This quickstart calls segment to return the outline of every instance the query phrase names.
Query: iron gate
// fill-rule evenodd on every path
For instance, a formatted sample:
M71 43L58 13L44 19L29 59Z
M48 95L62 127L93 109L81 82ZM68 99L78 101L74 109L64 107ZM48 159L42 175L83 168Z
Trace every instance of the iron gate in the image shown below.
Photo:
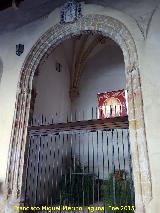
M25 183L25 205L32 206L41 206L43 210L47 210L47 206L77 206L86 208L89 206L105 206L104 212L115 212L114 207L120 207L118 212L133 212L134 208L134 190L132 178L132 172L130 148L129 135L128 129L103 129L99 130L84 130L78 131L60 132L53 134L33 135L31 134L28 138L28 151L26 159L27 164L26 168ZM124 206L128 206L127 209L122 210Z

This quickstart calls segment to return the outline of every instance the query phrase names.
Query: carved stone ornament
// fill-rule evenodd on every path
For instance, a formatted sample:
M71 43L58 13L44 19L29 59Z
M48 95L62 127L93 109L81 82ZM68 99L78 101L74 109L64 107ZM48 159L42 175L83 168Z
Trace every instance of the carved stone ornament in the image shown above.
M82 16L81 9L81 3L79 3L73 0L70 0L64 4L61 10L60 19L60 23L63 24L67 23L71 23L75 21Z

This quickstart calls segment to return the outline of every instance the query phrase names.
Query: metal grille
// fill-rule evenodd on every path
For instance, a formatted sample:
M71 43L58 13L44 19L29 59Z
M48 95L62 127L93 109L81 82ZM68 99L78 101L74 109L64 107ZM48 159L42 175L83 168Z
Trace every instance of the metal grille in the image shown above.
M134 204L134 190L132 178L132 172L130 148L129 135L128 129L104 129L99 130L86 130L84 129L79 131L75 130L67 132L60 132L55 134L31 135L28 136L27 152L26 156L25 181L24 187L25 199L25 205L36 206L81 206L85 207L92 206L106 206L102 212L135 212L130 209ZM126 210L122 210L116 211L111 209L111 207L122 206L131 206Z

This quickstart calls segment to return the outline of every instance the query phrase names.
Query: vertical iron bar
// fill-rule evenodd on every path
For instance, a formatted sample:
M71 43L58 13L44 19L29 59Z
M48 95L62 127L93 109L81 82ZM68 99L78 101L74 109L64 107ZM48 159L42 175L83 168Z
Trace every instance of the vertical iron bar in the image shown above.
M47 123L47 119L45 115L44 122L45 126Z
M110 118L112 115L112 105L110 105Z
M75 112L75 123L77 120L76 109Z
M51 123L51 118L50 113L48 116L47 114L48 125L52 124Z
M51 135L50 140L51 145L50 146L50 156L52 160L52 156L53 142L53 137L52 139L53 135ZM53 171L51 167L51 178L52 176L51 181L51 191L53 191ZM50 203L52 207L53 204L53 199L51 195L51 198Z
M73 160L72 154L73 150L72 149L73 143L72 139L73 133L71 135L70 143L71 151L70 158L71 162L70 169L70 187L72 184L72 168L73 164L72 166ZM69 191L70 197L69 196L70 200L69 198L69 204L67 205L71 205L72 197L72 189L71 187Z
M108 149L109 145L109 137L108 139L109 135L108 137L109 131L106 132L107 140L107 159L109 160L107 160L108 174L109 176L110 168L109 153L109 149L108 151L109 147Z
M29 198L29 204L33 205L33 203L30 203L30 202L32 199L31 200L32 188L33 188L32 185L32 177L33 171L32 173L33 161L33 151L34 139L33 137L32 144L31 154L30 161L30 167L29 182L29 193L28 194L30 195Z
M93 136L93 132L91 133L92 139L92 147L93 161L93 174L95 173L94 170L94 149ZM93 204L94 206L95 194L95 190L94 189L95 187L94 183L95 185L94 179L94 174L93 176Z
M35 192L36 190L35 200L34 204L36 205L38 196L38 192L37 194L38 190L38 186L39 182L38 183L39 177L39 170L40 158L41 144L41 137L40 135L39 139L38 143L39 141L38 146L38 157L37 168L36 181L36 185Z
M96 106L96 119L98 119L98 115L97 110L98 110Z
M116 206L116 198L115 183L115 170L114 155L114 131L112 128L112 168L113 182L113 190L114 202L114 206Z
M51 120L51 124L54 124L54 118L52 114Z
M72 112L71 110L70 117L70 121L72 122L73 121Z
M74 165L74 169L73 171L75 174L76 162L75 150L76 142L76 134L74 134L73 148L73 153Z
M77 163L79 167L80 168L81 168L81 164L80 157L81 159L80 154L81 156L80 149L80 144L81 134L79 131L78 135L79 149L79 162L77 162ZM77 203L75 204L79 206L80 204L81 206L80 199L81 193L80 195L79 191L82 189L78 189L78 192L77 191L78 195L78 205ZM76 141L76 143L77 143L77 142ZM77 145L76 146L77 148ZM81 179L81 176L80 177Z
M99 157L98 152L99 140L98 142L99 138L98 129L97 131L97 157L98 171L98 202L99 204L100 196L100 192L99 179Z
M82 187L83 193L82 191L83 195L83 207L85 205L84 202L85 197L84 188L84 176L83 174L82 176ZM85 141L83 141L83 171L82 171L84 175L84 166L85 161L84 158L85 160L84 153L84 145Z
M40 119L39 114L37 120L37 125L40 126Z
M34 152L33 167L34 171L32 171L32 176L31 174L32 181L32 185L33 183L32 188L32 199L34 206L35 204L35 198L34 200L36 193L35 195L36 189L35 184L36 186L35 182L36 176L37 175L35 171L36 169L36 164L35 166L36 161L37 147L36 145L36 151L35 148L35 144L33 148L34 148ZM34 145L37 141L38 140L34 140Z
M92 118L90 119L94 119L93 118L94 111L92 106Z
M115 112L114 117L117 117L117 113L116 104L115 106L115 111L114 109Z
M73 168L73 173L77 172L76 171L76 164L77 166L76 162L77 164L76 159L75 151L76 143L76 135L77 134L73 133L74 134L73 147L73 165L74 163ZM75 206L76 199L75 201L75 197L73 197L73 200ZM74 187L72 190L73 190L72 192L74 195L73 191L75 191ZM74 173L74 177L75 179L75 175Z
M106 138L107 136L106 141L106 146L107 144L106 152L107 150L106 154L107 160L106 158L107 162L107 171L108 169L107 173L106 177L107 176L106 178L109 178L110 166L109 153L109 137L108 139L109 135L108 136L109 132L107 129L106 134ZM106 206L106 198L104 198L104 202ZM106 195L105 191L104 194Z
M81 161L81 157L80 154L81 156L80 149L81 151L80 142L80 132L79 135L79 141L78 139L79 143L79 165Z
M64 150L63 149L65 145L64 142L64 136L65 136L63 133L62 144L62 149L61 156L62 154L61 165L61 175L60 176L62 181L63 172L64 162ZM59 186L60 190L60 205L62 205L62 193L61 186Z
M124 149L125 151L124 137L124 129L122 129L122 142L123 150L123 154L124 168L124 173L126 170L126 163L125 157L125 153ZM125 202L126 204L126 199L127 201L126 196L126 174L125 172L124 177L125 181L124 179L125 183Z
M34 118L34 126L37 126L37 120L35 115Z
M85 114L83 109L83 118L81 119L85 120Z
M56 155L55 151L56 143L56 138L55 140L56 136L55 134L52 138L52 143L55 143L51 146L54 148L53 151L53 166L52 175L53 173L52 178L52 184L54 192L55 190L55 183L56 179L55 181L56 176L55 167L56 169L55 162ZM56 198L54 194L52 201L54 205L56 202Z
M39 201L43 200L43 178L41 177L45 176L43 174L44 165L43 164L43 159L44 155L43 157L44 144L44 140L42 140L41 153L41 167L40 182L40 190L39 197Z
M52 173L51 185L52 187L51 188L53 192L54 188L53 189L54 185L54 159L53 161L52 164L53 162ZM53 135L51 135L51 145L50 156L52 156L52 150L54 146L53 141ZM51 197L51 204L52 206L54 201L52 195Z
M55 123L58 123L58 113L56 111L55 119Z
M101 116L101 113L99 107L97 109L97 116L99 120Z
M125 171L125 161L124 148L124 133L122 128L122 141L123 153L123 157L124 169Z
M44 170L44 178L43 193L43 199L45 202L46 204L46 184L47 186L46 182L46 178L47 170L46 171L47 166L47 162L46 147L46 138L44 135L43 139L44 141L43 146L44 144L43 149L45 147L44 151L45 150L44 154L45 152L44 157L44 163L45 161ZM45 119L45 123L46 125L46 121Z
M57 172L56 177L56 184L57 196L58 198L59 190L58 192L59 188L58 190L58 184L59 170L59 164L60 158L59 160L60 152L60 145L59 147L61 136L60 138L60 134L57 134L56 136L57 140L56 138L57 144L57 152L56 167L56 174Z
M41 188L42 182L41 184L42 180L42 167L43 169L42 162L42 147L40 153L40 160L41 158L40 162L39 173L39 183L38 190L40 190L36 193L38 193L38 196L37 199L39 203L41 200Z
M115 130L117 134L116 133L117 138L116 136L117 143L118 155L118 166L120 172L121 169L120 162L119 149L119 139L118 135L119 137L119 132L118 131L120 130L117 129Z
M102 132L102 149L103 161L102 159L103 163L103 181L104 179L104 143L103 145L104 141L104 132L102 130L101 134Z
M43 115L42 113L41 120L41 124L43 125L44 124L44 120Z
M128 153L129 167L129 177L131 181L130 183L130 187L131 199L132 202L131 205L135 205L134 196L133 198L134 190L133 182L132 171L132 159L131 155L130 142L129 130L127 128L127 134L128 132L127 136L128 146Z
M89 138L90 134L88 133L87 132L88 144L88 171L87 171L89 175L89 165L90 167L89 159L90 161L89 154L90 156L89 149ZM89 205L90 197L90 191L89 189L88 196L88 203Z
M120 151L119 138L119 131L121 130L116 129L116 138L117 142L118 156L118 167L120 175L121 175L121 170L122 172L121 168L120 157L120 153L119 149ZM120 196L120 205L121 207L123 196L122 198L122 193L118 196ZM119 193L120 193L120 192L119 191Z
M66 141L67 145L65 155L66 157L67 162L68 160L68 150L69 138L70 138L68 134L67 135ZM66 178L68 178L66 171L65 172L65 189L67 184L67 182L70 181ZM67 187L67 192L65 193L69 193L69 192ZM71 164L71 162L69 162L69 167ZM68 170L68 165L66 165L67 167Z
M67 114L67 124L69 122L68 113Z
M103 163L103 183L104 181L104 143L103 145L104 141L104 132L102 130L101 134L102 132L102 154L103 158L102 163L103 161L102 165ZM102 212L105 212L105 202L103 200L104 211ZM100 194L101 194L101 193L100 192Z
M128 203L128 201L129 193L131 193L131 191L129 192L127 186L128 186L128 179L127 181L128 178L127 169L126 167L125 174L125 193L126 191L125 196L126 200L125 205L129 204ZM128 135L126 133L127 133L125 129L124 131L125 131L125 138L124 143L125 141L125 147L128 148ZM129 160L128 162L128 167L129 165ZM127 158L127 157L128 156L124 157ZM128 151L127 149L126 151Z
M33 114L31 118L30 126L33 126Z
M120 105L120 116L122 116L122 105Z
M57 177L58 177L59 177L59 173L60 173L60 177L61 177L62 167L62 165L59 165L59 162L61 162L60 159L61 155L60 157L60 148L61 138L61 134L59 134L58 137L58 148L57 152L58 150L57 163ZM58 185L58 178L57 179L57 183L58 193L57 195L59 195L59 203L61 203L61 194L59 190L60 190L60 189Z
M50 147L48 151L49 153L48 157L49 155L49 165L48 180L48 190L49 188L52 192L52 180L50 179L51 175L51 164L52 160L51 162L52 151L51 153L52 147L52 138L51 140L52 136L49 137L48 135L49 139L49 141L50 145L49 147ZM52 194L49 198L49 205L51 205L51 200L52 202L51 198L52 200Z
M49 189L50 191L49 183L50 169L50 160L48 152L49 152L49 144L48 146L49 140L49 135L47 135L46 138L46 142L47 146L46 151L47 149L46 158L46 162L47 162L46 166L46 170L48 170L46 175L46 179L47 191L48 192L47 195L47 207L49 203L49 191L50 193Z

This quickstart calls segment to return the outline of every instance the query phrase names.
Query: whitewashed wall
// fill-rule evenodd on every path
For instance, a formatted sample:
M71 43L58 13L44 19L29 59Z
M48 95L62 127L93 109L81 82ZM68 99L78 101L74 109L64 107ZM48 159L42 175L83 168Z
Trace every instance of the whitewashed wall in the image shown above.
M159 28L160 16L160 12L158 7L150 13L145 13L149 21L147 25L149 29L147 39L143 40L143 36L135 20L125 12L124 13L119 9L115 10L111 8L94 5L85 5L83 12L84 15L91 14L101 14L113 17L124 23L131 33L136 45L140 66L140 72L142 79L142 90L144 107L146 131L151 169L152 180L153 184L153 199L146 211L149 213L156 212L160 207L159 199L160 189L159 183L160 173L158 163L160 160L160 153L158 149L160 143L159 140L160 136L159 131L159 120L160 122L159 113L159 93L160 89L159 78L160 80L159 71L159 61L160 49L159 45L160 35ZM4 182L6 174L8 153L13 117L15 108L17 85L19 78L22 65L27 55L32 47L41 35L51 27L59 22L59 8L49 15L47 19L36 21L23 27L17 29L13 32L6 33L0 36L0 53L3 63L3 74L1 79L0 92L0 104L1 102L0 111L0 147L1 145L0 156L1 167L0 176L0 181ZM25 46L24 54L20 57L16 56L15 52L16 44L23 43ZM143 7L138 7L138 11L143 10ZM129 9L133 12L132 8Z
M160 112L159 114L160 104L160 74L159 60L160 52L160 29L159 25L160 21L160 7L157 7L149 25L148 34L145 44L144 49L144 54L141 58L142 74L142 83L144 107L145 118L146 132L147 137L148 141L148 148L150 164L152 180L153 194L153 198L148 207L147 213L157 212L160 207L160 186L159 182L160 178L160 168L159 164L160 160L160 130L159 132L160 126Z
M39 69L39 76L35 78L37 78L35 87L36 89L37 94L35 102L34 114L36 117L42 115L42 114L47 117L47 120L52 118L57 120L58 122L62 122L67 119L66 118L68 112L69 114L70 110L70 99L69 95L70 77L70 73L68 67L67 61L64 55L63 47L61 44L60 46L56 48L46 61ZM61 73L56 70L56 62L60 63L62 67ZM56 118L56 114L57 112L58 116Z
M79 116L82 117L84 111L85 116L84 114L85 119L91 119L92 115L92 106L94 110L94 118L96 115L96 107L98 107L98 103L97 94L100 93L111 91L115 91L121 89L126 89L125 74L124 62L122 53L120 49L116 45L110 46L112 45L106 45L89 60L86 67L83 72L82 78L81 78L79 91L80 95L75 100L72 105L72 109L73 113L75 111L79 112Z
M0 111L0 128L1 148L2 152L0 152L1 171L0 172L0 181L4 182L6 175L7 164L8 158L8 153L11 134L13 118L14 114L16 97L17 87L20 76L20 72L24 61L32 47L42 34L49 28L58 22L59 18L59 14L57 8L48 19L41 19L36 21L21 28L16 29L15 31L0 35L0 54L3 64L3 74L1 79L0 92L0 104L1 102ZM16 55L16 45L20 43L24 45L24 53L20 57Z

